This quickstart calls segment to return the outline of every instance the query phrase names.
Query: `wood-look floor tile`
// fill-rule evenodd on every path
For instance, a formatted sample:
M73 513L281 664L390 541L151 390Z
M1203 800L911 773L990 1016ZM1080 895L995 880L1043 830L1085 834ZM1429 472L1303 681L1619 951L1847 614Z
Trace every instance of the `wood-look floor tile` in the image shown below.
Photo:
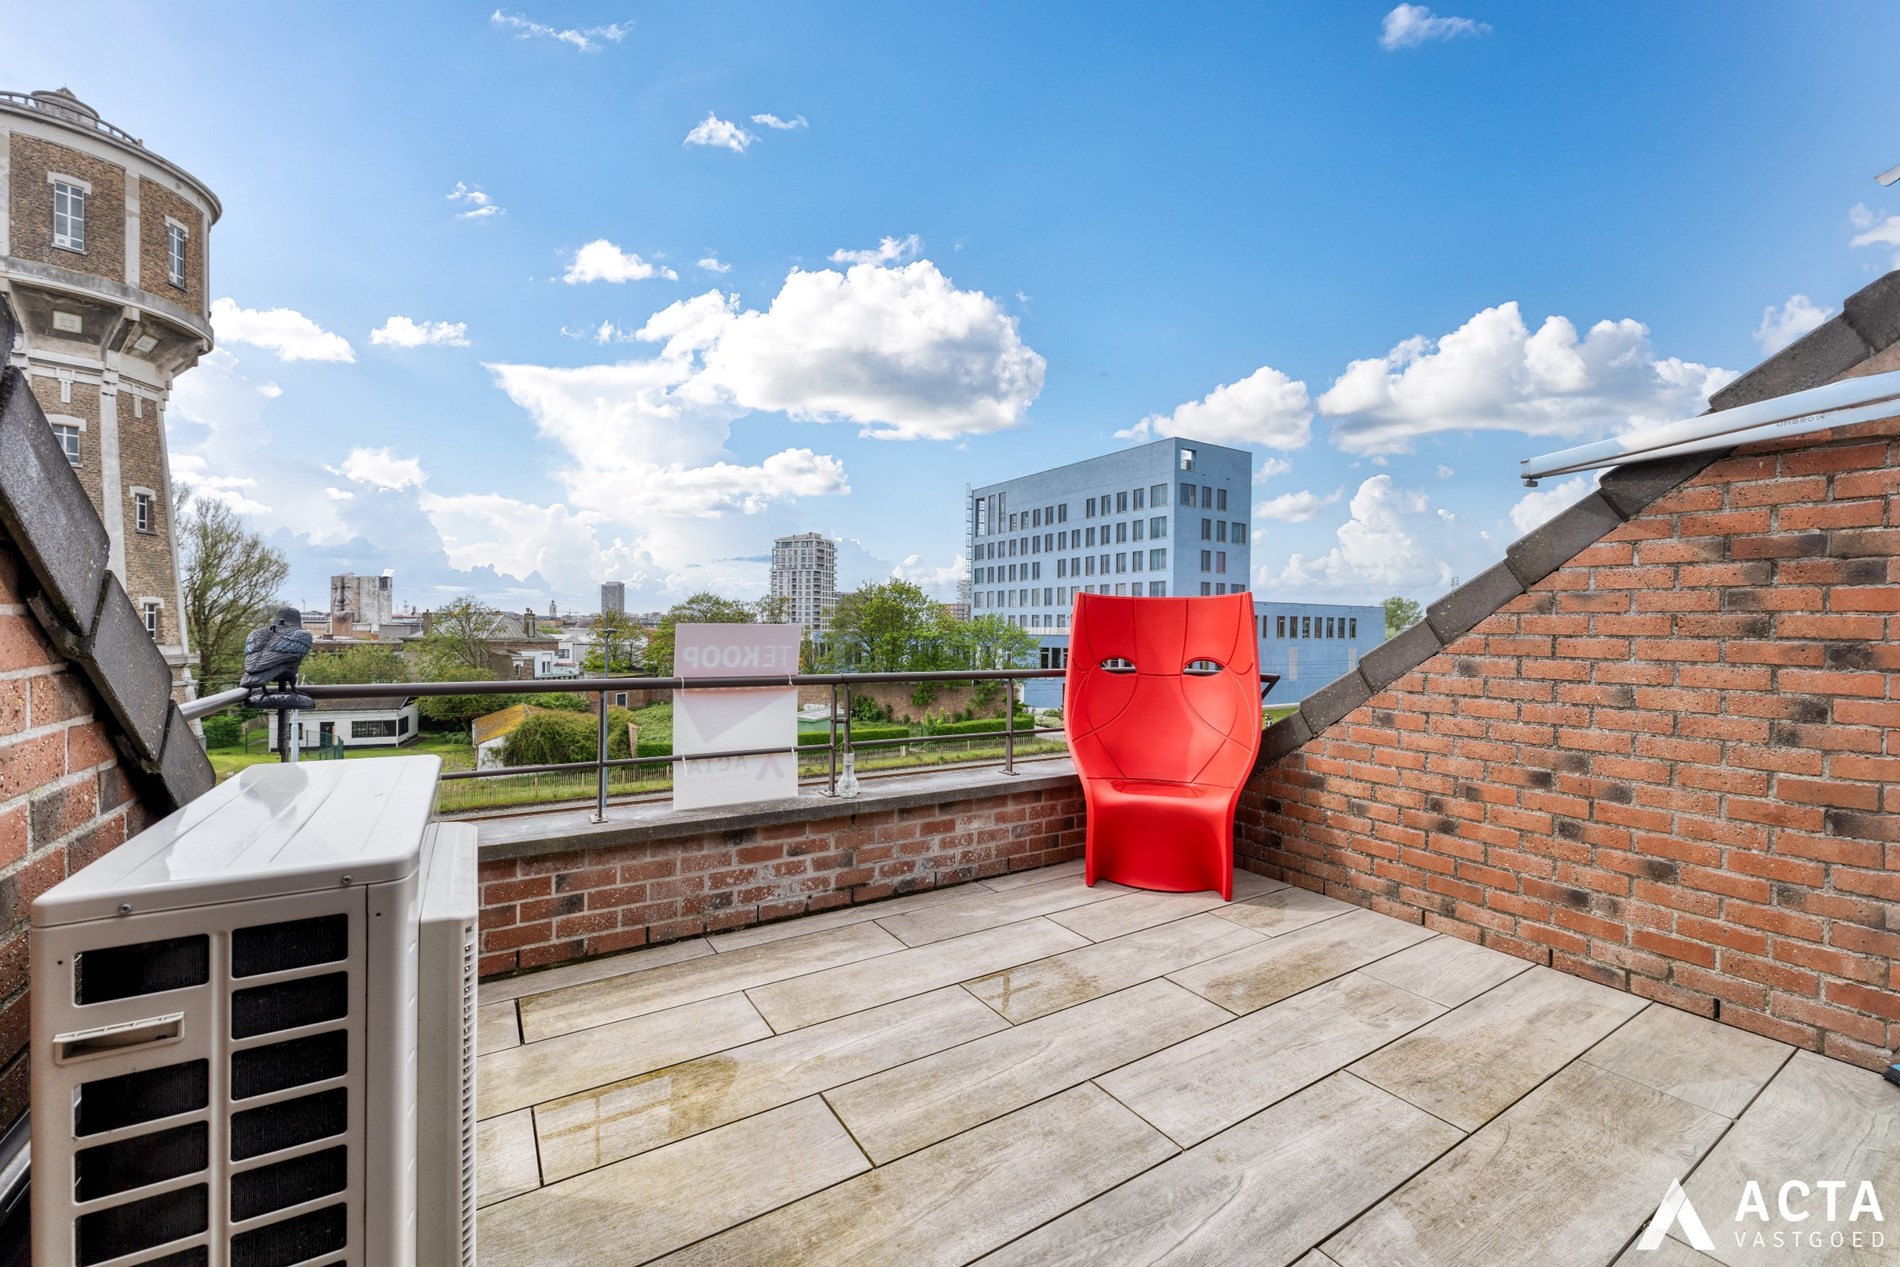
M974 884L962 884L933 889L900 897L850 906L762 925L757 925L711 936L706 939L716 953L722 953L827 930L869 922L885 917L992 895L989 890Z
M866 1170L869 1165L822 1101L812 1098L761 1114L491 1206L479 1213L477 1234L481 1262L487 1267L588 1267L638 1263L705 1238Z
M1218 908L1219 915L1269 936L1276 936L1364 909L1296 886L1288 885L1257 897Z
M968 982L966 988L1015 1024L1028 1021L1258 942L1260 935L1232 922L1203 913L1079 948Z
M1320 1247L1343 1267L1470 1267L1474 1264L1537 1264L1541 1267L1597 1267L1612 1260L1653 1214L1671 1179L1686 1174L1730 1124L1721 1116L1582 1062L1573 1062Z
M826 1098L873 1162L881 1165L1230 1020L1228 1013L1170 982L1154 980L926 1057L826 1093Z
M478 1116L487 1117L551 1100L768 1036L771 1030L742 994L731 994L627 1019L480 1056L477 1065Z
M654 969L713 954L705 938L693 937L676 942L593 958L483 983L479 987L479 1000L483 1003L519 998L532 994L546 993L570 986Z
M1085 1084L821 1192L667 1258L667 1267L713 1267L817 1263L829 1267L959 1267L1170 1156L1175 1151L1165 1138L1100 1090Z
M531 1111L524 1109L478 1122L476 1137L477 1179L477 1205L486 1206L534 1190L541 1182Z
M1662 1005L1653 1005L1585 1052L1581 1059L1731 1118L1738 1117L1795 1050L1791 1046Z
M1099 903L1129 892L1126 888L1103 881L1090 888L1074 876L1043 884L1025 886L969 902L961 902L879 919L878 925L909 946L922 946L994 927L999 927L1074 907Z
M1889 1229L1884 1247L1830 1245L1773 1245L1772 1231L1866 1232L1883 1227L1865 1213L1852 1223L1847 1220L1862 1180L1872 1183L1889 1221L1895 1216L1891 1195L1900 1191L1900 1092L1875 1072L1806 1051L1796 1051L1683 1186L1716 1244L1707 1254L1730 1267L1755 1267L1759 1264L1796 1264L1802 1267L1886 1267L1893 1262L1900 1236ZM1848 1186L1839 1192L1837 1222L1825 1222L1826 1197L1817 1187L1808 1198L1793 1196L1794 1205L1810 1212L1807 1220L1793 1224L1780 1220L1776 1202L1781 1184L1791 1179L1813 1184L1822 1179L1845 1180ZM1759 1182L1774 1221L1766 1225L1750 1217L1745 1225L1730 1221L1748 1180ZM1734 1244L1733 1232L1743 1227L1764 1233L1765 1245Z
M1083 875L1085 868L1084 860L1079 858L1044 867L1032 868L983 879L979 884L992 890L1001 892L1069 877Z
M1094 941L1102 941L1229 905L1217 892L1181 893L1141 891L1053 914L1051 920ZM1287 887L1284 883L1245 872L1236 872L1234 878L1234 902L1242 901Z
M1718 1267L1719 1260L1709 1257L1668 1236L1653 1250L1641 1250L1634 1243L1616 1262L1613 1267ZM1786 1256L1784 1251L1775 1261L1782 1261Z
M659 1010L902 950L902 944L873 923L850 926L699 958L625 976L615 977L522 998L519 1003L523 1037L530 1043L570 1031Z
M479 1054L488 1054L519 1045L521 1040L516 1012L516 1004L512 999L497 1002L479 1004L477 1008L477 1050Z
M816 1093L1008 1027L1005 1021L957 986L949 987L699 1058L539 1106L534 1112L543 1169L551 1182Z
M1475 1130L1647 1006L1641 998L1546 968L1535 966L1351 1066L1354 1073L1465 1130Z
M1442 1014L1444 1009L1411 993L1355 973L1248 1015L1097 1079L1101 1086L1184 1146L1196 1144Z
M1434 936L1426 928L1355 907L1352 911L1171 974L1169 978L1235 1013L1246 1013L1271 1004ZM1238 908L1221 908L1217 916Z
M1454 937L1440 935L1367 966L1364 973L1448 1007L1456 1007L1531 968L1531 962Z
M1088 943L1084 939L1043 919L988 930L859 963L854 963L748 990L748 995L778 1033L819 1022L1059 953Z
M1463 1133L1350 1075L1339 1072L1228 1129L982 1260L979 1267L1170 1267L1289 1264L1459 1141Z

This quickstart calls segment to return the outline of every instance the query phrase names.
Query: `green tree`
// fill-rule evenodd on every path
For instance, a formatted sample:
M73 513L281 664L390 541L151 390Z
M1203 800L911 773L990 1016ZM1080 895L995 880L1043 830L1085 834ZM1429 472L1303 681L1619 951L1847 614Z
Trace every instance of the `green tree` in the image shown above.
M340 651L320 653L307 658L302 666L301 676L304 682L314 684L393 683L408 679L399 651L394 646L377 643L360 643Z
M596 618L592 626L596 634L596 641L584 657L583 672L596 676L636 675L640 666L640 654L645 640L639 625L622 613L606 612Z
M647 672L654 676L672 676L676 627L680 623L756 623L760 617L760 605L725 598L709 592L701 592L691 596L668 610L647 637L644 656Z
M438 608L429 615L425 634L419 648L423 677L432 681L478 680L492 677L488 663L489 641L497 635L501 614L473 596L462 596Z
M276 596L288 575L287 559L248 528L226 503L179 487L176 503L185 509L176 544L183 558L183 593L187 634L197 660L196 674L201 692L209 693L235 685L242 670L243 641L250 630L268 621L278 603Z
M895 672L946 667L946 631L942 606L909 581L895 579L881 583L869 582L838 599L826 645L831 667L836 671L863 672Z
M1384 600L1382 605L1385 619L1385 636L1390 639L1422 619L1423 612L1420 603L1397 595Z
M986 670L1031 667L1034 663L1039 644L1034 636L998 615L982 615L969 620L954 622L960 650L964 652L967 667Z

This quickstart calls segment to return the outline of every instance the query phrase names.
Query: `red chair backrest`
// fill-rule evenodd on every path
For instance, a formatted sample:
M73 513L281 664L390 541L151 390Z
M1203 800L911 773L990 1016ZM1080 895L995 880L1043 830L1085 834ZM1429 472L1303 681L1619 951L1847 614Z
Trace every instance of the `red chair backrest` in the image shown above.
M1127 598L1083 593L1075 596L1066 687L1067 726L1074 760L1085 778L1109 777L1236 787L1246 778L1260 747L1262 722L1252 596L1245 594L1198 598ZM1184 671L1195 662L1213 662L1220 670L1203 674ZM1132 672L1103 667L1118 660L1133 665Z

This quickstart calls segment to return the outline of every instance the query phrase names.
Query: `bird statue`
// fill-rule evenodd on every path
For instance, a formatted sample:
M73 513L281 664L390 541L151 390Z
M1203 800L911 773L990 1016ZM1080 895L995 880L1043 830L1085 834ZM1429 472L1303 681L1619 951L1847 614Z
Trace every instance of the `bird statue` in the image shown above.
M251 691L247 702L251 707L279 709L308 709L315 706L312 698L296 689L299 667L313 645L313 637L302 625L302 617L298 609L286 606L279 609L269 624L254 630L247 636L244 645L244 670L239 685Z

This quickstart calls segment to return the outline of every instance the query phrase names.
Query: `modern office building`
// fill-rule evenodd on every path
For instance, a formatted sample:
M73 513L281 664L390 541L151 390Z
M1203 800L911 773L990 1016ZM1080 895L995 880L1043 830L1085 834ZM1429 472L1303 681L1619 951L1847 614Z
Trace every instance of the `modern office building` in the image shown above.
M606 614L625 615L625 583L616 581L610 581L602 584L600 588L600 614Z
M1076 592L1134 596L1218 596L1250 590L1252 454L1186 438L1170 438L972 490L967 508L971 545L971 615L996 615L1040 637L1042 668L1065 666L1070 614ZM1290 703L1356 667L1360 656L1384 640L1383 611L1374 606L1257 601L1262 672L1282 674L1271 701ZM1055 706L1061 683L1048 679L1029 684L1025 696L1033 704Z
M837 601L837 543L820 533L803 533L774 539L770 576L770 596L787 600L789 618L800 624L807 635L816 637L828 632Z
M190 691L189 656L174 538L175 510L166 449L165 417L173 381L213 347L208 294L208 233L222 209L209 187L64 90L0 93L0 289L19 326L13 348L0 347L0 361L21 368L108 533L110 570L119 578L168 663L182 696Z
M376 629L390 623L393 617L393 574L386 572L377 576L362 576L351 574L333 575L330 579L330 613L333 620L346 619L352 626Z

